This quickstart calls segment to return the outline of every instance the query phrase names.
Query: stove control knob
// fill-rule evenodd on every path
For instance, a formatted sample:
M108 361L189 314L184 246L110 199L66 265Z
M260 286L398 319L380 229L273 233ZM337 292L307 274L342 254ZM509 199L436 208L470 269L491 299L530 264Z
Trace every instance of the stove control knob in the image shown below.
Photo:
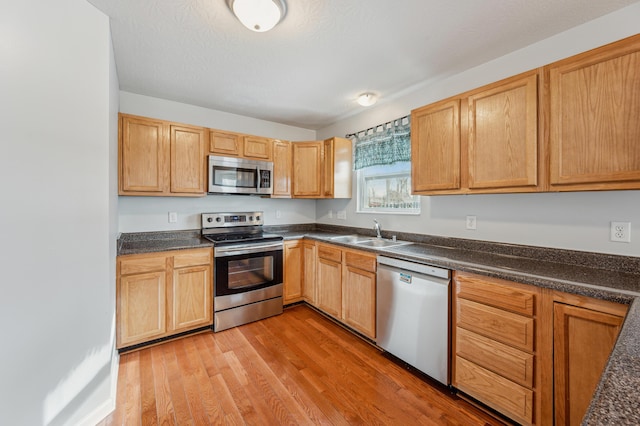
M253 220L253 216L249 216L248 220L250 221L248 222L252 222Z
M213 221L213 218L210 217L206 219L209 223Z
M256 216L256 221L260 221L260 216Z
M221 222L222 220L222 218L221 217L217 217L216 220L216 222Z

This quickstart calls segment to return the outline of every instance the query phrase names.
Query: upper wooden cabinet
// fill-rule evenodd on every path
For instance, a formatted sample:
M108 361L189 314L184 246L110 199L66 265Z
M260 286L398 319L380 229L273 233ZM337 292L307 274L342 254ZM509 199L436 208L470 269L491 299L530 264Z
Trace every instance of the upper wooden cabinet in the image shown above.
M206 136L204 128L190 126L142 117L120 114L119 137L119 195L186 196L203 196L206 192L205 188L206 180L205 151L204 151Z
M538 159L540 155L538 137L538 72L534 71L511 78L474 90L463 95L420 108L412 112L412 180L413 192L419 194L442 194L492 192L519 192L539 190L539 178Z
M292 197L297 198L351 198L352 168L352 142L347 139L334 137L324 141L294 142L292 148Z
M242 135L237 133L220 131L218 130L210 130L209 137L209 151L214 154L229 156L238 156L242 155Z
M254 136L245 136L243 139L243 157L245 158L266 161L273 161L273 140L267 138Z
M119 191L120 195L146 193L153 193L158 196L167 191L169 175L168 165L169 161L169 145L166 133L168 129L163 121L148 119L141 117L129 116L121 114L119 118Z
M468 163L468 178L467 185L470 190L498 188L520 188L523 192L527 186L534 191L538 183L538 83L538 72L533 72L515 77L473 92L468 98L468 141L467 145Z
M420 194L443 190L458 190L460 186L460 99L447 100L412 111L411 124L412 174L412 191Z
M292 144L288 141L273 140L273 161L274 165L273 172L273 198L291 198L292 170Z
M176 125L170 125L170 193L201 194L205 193L206 173L204 149L205 143L205 128L191 127Z
M564 60L462 94L412 111L412 189L414 193L426 195L476 193L640 189L640 122L637 118L640 111L640 55L640 34Z
M265 161L273 161L273 140L265 137L246 135L233 132L209 129L209 152L217 155L237 157Z
M322 198L322 158L323 146L321 141L310 141L308 142L294 142L292 146L292 196L295 198Z
M550 183L553 190L563 191L640 188L640 95L640 36L635 36L553 64L549 67L549 71L550 170Z

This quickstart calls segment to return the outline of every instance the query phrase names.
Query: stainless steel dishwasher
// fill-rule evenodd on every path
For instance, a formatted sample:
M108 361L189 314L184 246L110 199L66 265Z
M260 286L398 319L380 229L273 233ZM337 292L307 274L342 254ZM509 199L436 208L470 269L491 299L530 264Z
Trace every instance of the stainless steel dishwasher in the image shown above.
M376 343L381 348L447 386L450 382L449 377L449 342L450 270L417 263L400 260L378 255L377 284L377 334Z

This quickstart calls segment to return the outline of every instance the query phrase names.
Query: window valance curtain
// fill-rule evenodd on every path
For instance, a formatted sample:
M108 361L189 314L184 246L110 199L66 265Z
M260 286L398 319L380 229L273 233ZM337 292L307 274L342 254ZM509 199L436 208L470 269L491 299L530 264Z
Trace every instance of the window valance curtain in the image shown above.
M411 161L410 126L410 121L409 117L403 117L401 118L352 135L347 135L347 137L351 136L355 142L354 165L355 170L378 165L389 165L399 162Z

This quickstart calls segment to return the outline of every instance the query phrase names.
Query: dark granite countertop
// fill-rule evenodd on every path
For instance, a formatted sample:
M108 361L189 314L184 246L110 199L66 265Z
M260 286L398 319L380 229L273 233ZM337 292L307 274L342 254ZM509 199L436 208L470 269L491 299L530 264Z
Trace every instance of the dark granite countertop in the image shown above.
M186 231L172 231L152 232L132 233L122 234L118 240L117 256L123 255L147 253L197 248L214 246L211 242L201 237L201 230L188 230Z
M282 235L285 240L305 238L372 252L378 254L452 269L478 273L494 277L631 305L618 339L583 423L587 425L618 424L640 424L640 300L640 258L563 250L402 233L397 234L398 239L412 242L410 244L381 249L333 241L334 236L357 234L373 237L372 230L326 225L307 224L303 225L265 227L265 231ZM118 241L118 255L133 254L212 246L208 240L201 238L199 230L184 231L123 234ZM390 239L391 233L385 232L383 236Z

